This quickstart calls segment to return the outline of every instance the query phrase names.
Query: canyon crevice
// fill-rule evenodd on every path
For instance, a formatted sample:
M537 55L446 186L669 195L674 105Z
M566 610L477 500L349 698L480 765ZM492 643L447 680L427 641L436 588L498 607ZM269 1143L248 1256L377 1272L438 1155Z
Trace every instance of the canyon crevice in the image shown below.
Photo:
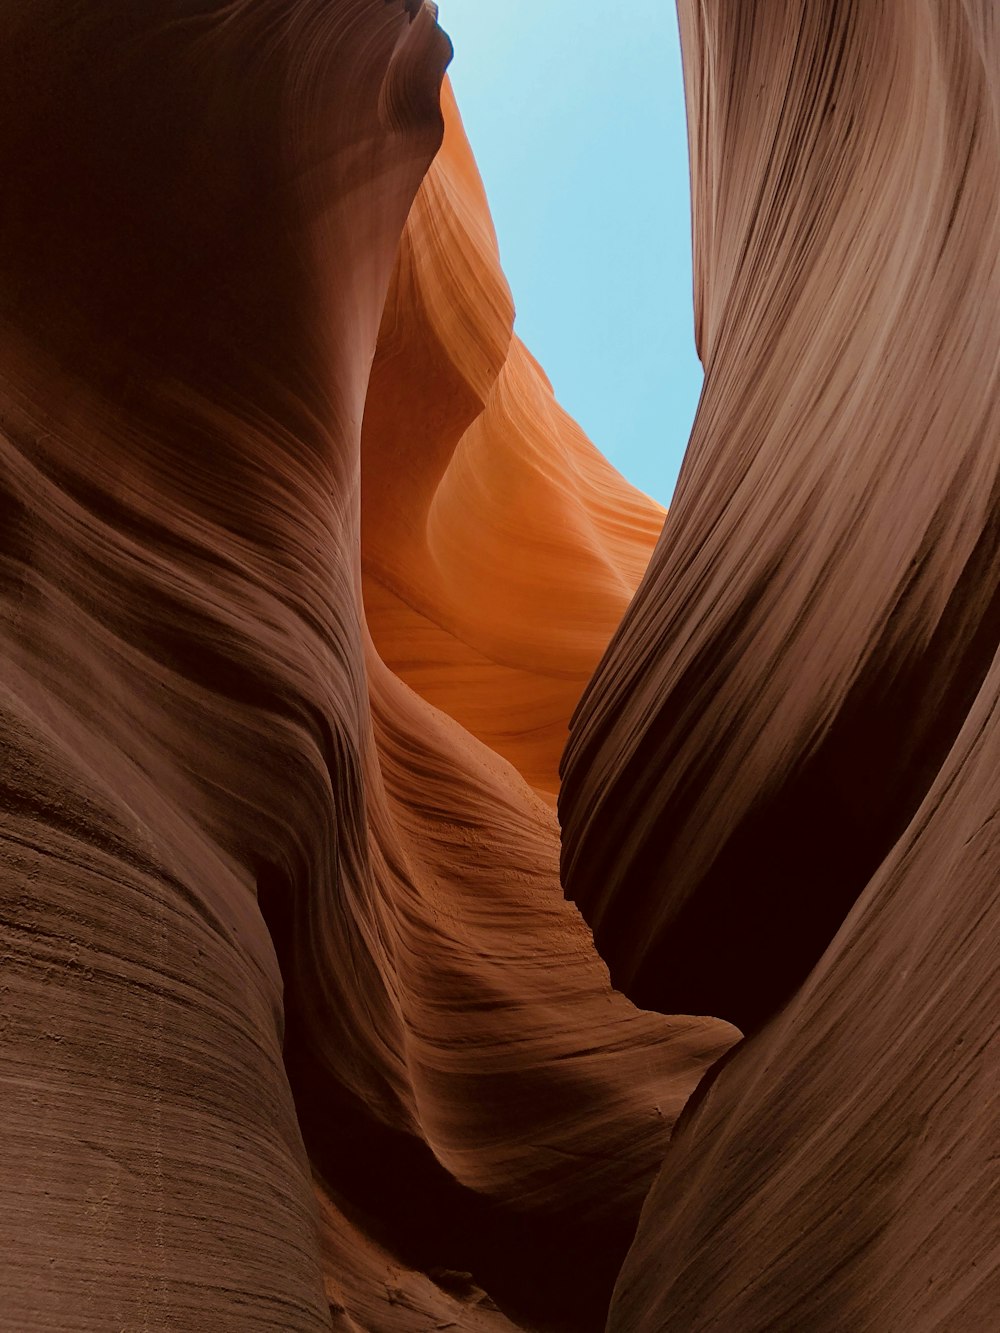
M421 0L0 1L7 39L0 50L0 782L3 1128L0 1324L27 1331L332 1329L348 1333L829 1330L987 1330L1000 1318L997 1182L1000 339L1000 28L990 0L742 5L680 0L693 182L696 329L706 384L670 516L620 477L557 402L544 372L518 337L485 192L446 76L450 43Z

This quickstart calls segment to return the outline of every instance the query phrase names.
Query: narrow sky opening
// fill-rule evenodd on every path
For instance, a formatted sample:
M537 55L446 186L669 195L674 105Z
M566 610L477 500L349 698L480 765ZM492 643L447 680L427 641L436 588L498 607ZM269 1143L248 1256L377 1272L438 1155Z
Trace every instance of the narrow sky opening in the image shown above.
M616 467L638 487L666 505L672 493L700 392L702 371L694 350L688 154L677 19L670 0L629 0L627 11L573 0L439 0L440 21L456 47L450 76L491 203L503 262L517 308L517 331L545 368L562 403Z

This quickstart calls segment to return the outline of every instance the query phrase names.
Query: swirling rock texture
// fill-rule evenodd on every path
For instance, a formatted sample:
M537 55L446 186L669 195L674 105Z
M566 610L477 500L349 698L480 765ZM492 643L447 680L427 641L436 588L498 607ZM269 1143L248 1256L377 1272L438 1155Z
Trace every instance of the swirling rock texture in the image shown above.
M485 197L444 73L449 45L421 0L0 1L0 323L0 863L3 1323L18 1330L600 1330L693 1330L978 1330L1000 1322L995 1216L997 1074L998 430L1000 31L988 0L737 5L683 0L680 7L692 149L697 327L706 385L670 519L656 506L622 482L559 408L543 373L517 338ZM586 927L559 891L558 793L564 876L627 998L613 990Z
M572 707L637 582L663 515L618 478L556 406L544 376L517 340L481 187L446 89L447 135L442 155L441 81L449 50L430 6L409 0L2 1L0 65L0 581L3 1011L2 1322L14 1329L597 1330L674 1120L701 1076L738 1035L725 1021L644 1014L611 989L588 932L559 890L555 771Z
M444 85L445 140L410 214L385 308L367 407L362 454L364 595L369 625L380 655L398 676L513 764L546 802L554 804L568 719L642 576L662 526L664 510L624 482L556 402L544 373L512 331L513 310L483 189L448 84Z
M1000 25L991 0L730 5L711 0L680 3L693 174L697 328L706 384L676 495L649 571L575 718L560 797L565 883L591 923L614 982L644 1006L724 1015L753 1035L708 1076L679 1125L615 1293L610 1330L986 1330L1000 1325L998 1224L998 760L1000 756L1000 338Z

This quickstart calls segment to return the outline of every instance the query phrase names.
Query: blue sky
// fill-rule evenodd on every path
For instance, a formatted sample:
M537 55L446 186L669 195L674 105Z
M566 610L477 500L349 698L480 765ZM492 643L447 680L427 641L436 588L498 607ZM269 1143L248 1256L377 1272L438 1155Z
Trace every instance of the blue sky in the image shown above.
M517 305L517 331L545 368L561 401L610 460L636 485L666 504L673 490L701 387L701 368L694 351L691 284L689 180L682 80L675 8L669 0L630 0L625 8L579 0L439 0L440 22L453 39L456 51L450 74L492 206L505 270Z

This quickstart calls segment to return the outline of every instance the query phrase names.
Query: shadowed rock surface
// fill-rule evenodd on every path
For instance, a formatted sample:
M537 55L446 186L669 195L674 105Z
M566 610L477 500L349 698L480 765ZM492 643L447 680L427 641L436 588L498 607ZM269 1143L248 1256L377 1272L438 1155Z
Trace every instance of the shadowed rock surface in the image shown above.
M642 1014L613 992L586 930L559 890L554 776L571 709L639 579L662 513L618 478L554 404L544 377L517 342L481 187L449 97L447 148L428 176L442 133L440 82L449 51L431 7L363 0L71 5L2 5L0 153L6 192L0 215L0 528L3 986L3 1319L18 1329L597 1329L674 1119L704 1070L735 1038L725 1022ZM536 574L551 556L554 583L546 594ZM532 499L512 523L513 491Z
M711 1073L683 1115L616 1290L609 1330L878 1332L993 1329L1000 1321L1000 1257L996 1209L1000 1112L997 763L1000 540L1000 115L1000 32L993 3L731 5L683 0L680 6L693 168L697 327L706 383L676 496L648 573L574 720L560 800L566 889L581 905L616 984L645 1006L721 1014L755 1035Z
M599 1333L624 1333L986 1330L1000 1323L995 1209L997 1138L998 401L1000 34L988 0L733 5L681 0L692 155L697 326L706 386L670 517L620 478L557 405L545 375L518 339L484 192L444 73L450 45L420 0L0 1L0 915L1 1321L27 1331L331 1329L352 1333Z
M764 1023L799 987L920 806L965 721L1000 640L1000 396L997 389L998 209L997 14L993 3L729 5L694 1L680 4L692 160L697 337L706 372L703 394L671 510L644 581L579 708L566 756L560 803L565 884L587 918L616 985L647 1007L723 1014L749 1032Z

